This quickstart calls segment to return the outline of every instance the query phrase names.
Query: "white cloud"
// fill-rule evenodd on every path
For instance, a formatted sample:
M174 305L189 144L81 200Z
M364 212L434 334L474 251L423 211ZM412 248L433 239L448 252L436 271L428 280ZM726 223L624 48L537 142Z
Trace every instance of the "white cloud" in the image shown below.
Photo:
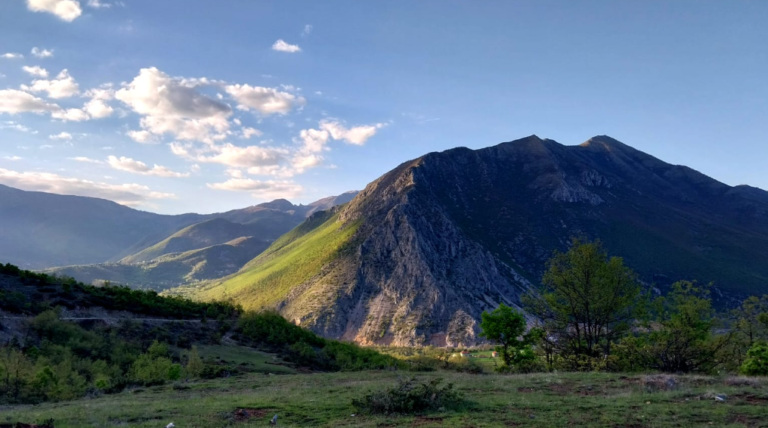
M199 119L217 116L228 116L232 110L225 104L221 103L198 92L192 87L183 85L180 79L172 78L155 67L140 70L139 75L134 78L132 82L116 92L115 97L129 106L136 112L143 115L164 116Z
M367 140L376 134L377 130L386 125L380 123L347 128L337 120L332 121L324 120L319 123L320 129L310 129L300 130L299 139L301 146L294 154L291 160L291 164L295 172L301 173L310 168L320 165L324 159L320 153L329 150L328 143L331 139L345 141L351 144L360 145L364 144Z
M83 95L92 99L105 100L105 101L114 99L115 91L111 88L112 84L105 84L98 88L93 88L86 91Z
M169 133L182 140L195 140L209 143L225 138L229 129L229 123L227 119L231 114L231 109L228 105L207 96L196 90L196 86L214 83L207 79L186 79L172 78L156 68L145 68L129 83L115 93L115 97L127 105L135 112L144 116L140 122L144 131L132 131L131 137L140 142L148 142L150 139L148 134L161 135Z
M170 144L171 151L178 156L199 162L210 163L216 163L233 167L253 167L278 165L286 159L288 151L284 149L270 147L252 146L241 147L228 143L219 145L215 144L206 147L202 149L197 149L192 146L175 142Z
M233 177L224 182L218 183L208 183L207 186L212 189L232 191L237 191L250 192L253 197L266 199L283 198L291 198L299 195L302 190L302 186L290 181L277 181L271 180L263 181L246 178L235 178Z
M137 130L132 130L127 132L126 136L127 135L135 141L139 143L146 144L153 144L157 142L155 138L149 131L143 130L135 131Z
M238 169L227 169L225 172L227 175L233 178L244 178L244 172Z
M56 140L70 140L73 138L71 134L67 132L62 132L60 133L55 135L51 135L50 134L49 139Z
M94 159L93 159L86 157L79 156L77 157L71 157L67 159L85 163L101 164L104 162Z
M216 116L200 119L187 119L169 116L146 116L141 119L140 123L143 129L153 134L159 136L168 133L172 134L175 138L181 140L200 141L211 144L215 141L219 141L227 137L229 133L229 123L225 117L220 116Z
M302 151L309 153L317 153L323 151L329 139L330 135L328 131L323 129L319 130L315 129L300 130L300 137L303 142L303 146Z
M29 74L33 76L40 77L44 78L48 76L48 71L38 66L24 66L23 65L22 70Z
M32 55L38 58L46 58L53 57L53 50L49 50L41 48L35 47L33 47L31 51Z
M257 129L250 127L244 127L242 130L242 138L247 139L249 139L254 136L262 136L263 132Z
M292 53L300 52L301 48L297 45L293 45L288 43L281 39L278 39L272 46L272 50L283 52Z
M11 89L4 89L0 91L0 113L8 113L13 114L25 112L40 113L57 111L61 108L55 104L48 103L42 99L22 91Z
M87 6L92 8L99 9L105 8L109 8L113 5L109 3L103 3L99 0L88 0Z
M32 92L39 92L43 91L47 92L49 97L55 99L71 97L79 92L79 87L75 80L69 75L68 71L65 69L59 73L55 79L47 80L42 79L33 81L31 86L22 85L22 89L31 91Z
M302 36L306 36L310 34L312 32L313 28L314 27L310 24L306 24L301 34Z
M305 103L305 99L286 92L282 92L272 88L235 84L237 85L229 85L225 87L226 92L234 98L239 103L238 108L242 110L247 110L252 108L263 114L267 115L276 113L281 114L286 114L293 108L297 106L303 106Z
M76 108L72 108L70 109L62 109L52 112L51 116L53 119L57 119L65 121L76 121L76 122L89 120L90 116L84 110Z
M22 160L22 158L18 156L5 156L4 159L12 161L15 161Z
M74 0L27 0L28 9L34 12L45 12L53 14L65 21L71 22L82 14L82 10L78 1Z
M115 169L144 175L148 175L164 177L188 177L190 173L181 173L172 171L166 167L155 164L151 168L143 162L126 157L109 156L107 162L113 169Z
M0 55L0 58L9 59L21 59L25 56L19 53L9 53L11 52Z
M376 134L377 131L386 125L382 123L378 123L373 125L366 125L349 128L347 128L337 121L323 121L319 123L321 128L329 132L334 140L342 140L355 145L363 145L370 138Z
M100 99L93 99L84 104L83 110L92 118L98 119L110 116L113 113L114 109L110 106Z
M5 121L0 123L0 129L13 129L21 132L25 132L35 134L37 134L37 131L34 131L27 127L19 123L12 121Z
M52 193L85 196L107 199L126 205L133 206L146 204L149 199L175 199L175 194L153 191L146 186L135 184L110 184L63 176L54 173L36 172L29 171L21 172L0 168L0 183L23 190L48 192Z

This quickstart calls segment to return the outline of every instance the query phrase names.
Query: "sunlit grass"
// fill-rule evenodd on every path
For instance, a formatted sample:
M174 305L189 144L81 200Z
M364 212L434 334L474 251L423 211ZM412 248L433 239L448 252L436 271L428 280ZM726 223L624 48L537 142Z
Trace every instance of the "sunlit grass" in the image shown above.
M130 426L135 427L160 427L172 422L178 427L268 426L269 419L275 414L279 415L279 426L290 427L318 426L393 427L409 426L486 427L518 426L523 427L765 427L768 390L764 381L745 382L729 382L728 378L678 376L673 390L651 390L643 382L644 376L601 373L548 373L525 375L477 375L449 372L414 374L421 380L443 377L465 395L466 403L463 407L422 415L361 415L351 404L352 400L373 389L378 390L394 385L399 377L415 375L407 372L371 371L358 372L281 375L249 374L238 377L186 384L191 388L177 391L170 385L70 402L45 404L34 406L11 406L3 408L0 423L21 421L30 422L53 418L57 428ZM233 413L238 408L259 409L263 415L244 422L234 422ZM725 401L715 401L714 395L723 396Z
M290 292L292 288L305 282L320 272L321 268L341 255L360 223L344 224L338 220L338 215L328 214L300 226L282 237L238 273L221 282L197 292L195 297L204 300L229 300L241 305L246 309L258 309L270 306L281 300Z

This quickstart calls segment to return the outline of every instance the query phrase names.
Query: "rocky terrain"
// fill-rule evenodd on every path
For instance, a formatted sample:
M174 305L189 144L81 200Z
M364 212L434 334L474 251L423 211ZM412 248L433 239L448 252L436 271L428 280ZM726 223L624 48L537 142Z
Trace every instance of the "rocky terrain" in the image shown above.
M746 186L730 187L687 167L669 164L606 136L597 136L576 147L533 136L479 150L459 148L429 155L404 163L370 184L347 205L309 218L306 223L282 238L233 276L192 293L203 299L229 298L252 309L275 307L288 318L321 334L368 344L465 346L477 342L479 314L502 303L519 306L521 295L538 285L553 250L565 250L573 236L602 240L610 254L623 257L646 285L662 288L681 278L713 284L720 297L762 293L768 291L768 192Z

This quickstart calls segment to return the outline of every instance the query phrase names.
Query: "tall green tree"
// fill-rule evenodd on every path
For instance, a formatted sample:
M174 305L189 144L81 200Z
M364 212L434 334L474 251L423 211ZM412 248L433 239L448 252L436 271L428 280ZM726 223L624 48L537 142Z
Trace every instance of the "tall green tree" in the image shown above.
M728 369L733 369L737 368L743 364L747 353L750 348L757 343L768 339L768 323L761 322L761 317L768 317L768 294L761 297L755 296L748 297L739 307L732 310L728 319L728 328L735 333L730 346L724 352L727 356L729 362Z
M481 320L480 324L482 331L479 335L499 344L498 350L502 355L506 367L512 367L536 357L530 348L537 335L537 331L532 331L526 334L526 322L524 316L520 313L502 303L493 311L489 313L485 311L481 314Z
M626 266L620 257L608 257L600 242L583 242L574 238L571 248L565 253L556 252L543 279L544 288L540 294L530 295L525 298L526 309L540 320L546 333L543 337L557 345L559 353L588 359L601 358L610 354L612 344L629 331L641 308L641 289L635 273Z
M639 336L641 343L637 351L645 361L645 367L667 372L681 373L690 372L700 372L709 373L716 369L723 361L719 356L730 343L734 336L734 331L720 335L715 335L714 330L719 322L711 301L708 287L688 281L674 283L671 290L666 296L657 298L652 305L655 316L647 331Z

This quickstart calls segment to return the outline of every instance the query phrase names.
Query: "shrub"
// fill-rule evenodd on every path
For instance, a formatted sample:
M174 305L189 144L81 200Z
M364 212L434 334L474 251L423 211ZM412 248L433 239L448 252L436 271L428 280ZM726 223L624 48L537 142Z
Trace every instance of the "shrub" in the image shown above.
M743 374L755 376L768 376L768 343L756 343L751 347L747 353L747 358L741 367L741 371Z
M479 374L483 373L483 369L474 359L460 356L456 355L448 358L448 368L455 371L473 374Z
M410 414L437 410L442 408L446 409L458 406L464 401L460 392L454 390L452 383L440 388L441 379L437 378L425 383L418 383L414 377L409 379L400 379L397 385L384 391L370 392L360 399L353 399L352 404L362 412L367 412L377 414Z
M187 363L185 368L187 375L194 377L200 377L202 373L204 368L204 364L199 354L196 346L193 346L191 350L188 352L187 359Z
M238 330L242 336L260 345L283 351L287 354L288 359L298 364L323 370L339 370L350 371L372 369L383 369L391 367L400 367L405 365L390 356L384 355L372 349L366 349L354 344L332 340L328 340L318 336L312 332L290 323L276 312L267 311L258 313L247 313L241 316L238 325Z

